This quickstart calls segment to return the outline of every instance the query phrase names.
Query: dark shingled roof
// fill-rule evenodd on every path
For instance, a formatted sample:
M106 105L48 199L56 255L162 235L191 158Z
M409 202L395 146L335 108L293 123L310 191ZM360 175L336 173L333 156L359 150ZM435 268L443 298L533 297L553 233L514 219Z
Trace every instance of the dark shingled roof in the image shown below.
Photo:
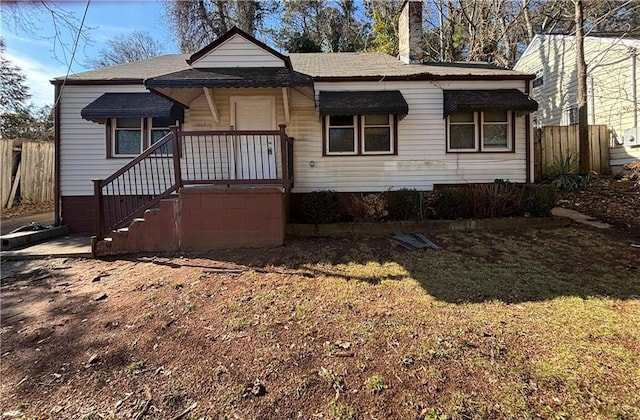
M522 92L516 89L504 89L500 90L444 90L444 115L445 117L456 112L463 112L489 110L504 111L526 111L531 112L536 111L538 107L538 103Z
M319 106L321 115L352 115L375 114L394 114L407 115L409 106L399 90L393 91L321 91L319 94Z
M105 93L81 110L81 116L85 119L96 122L102 123L108 118L135 118L158 117L169 118L182 121L184 118L184 111L183 107L161 96L151 93L142 92L144 93Z
M264 67L260 68L227 68L205 69L189 69L145 80L145 87L150 88L232 88L261 87L282 87L313 86L313 80L310 76L285 68L275 68Z

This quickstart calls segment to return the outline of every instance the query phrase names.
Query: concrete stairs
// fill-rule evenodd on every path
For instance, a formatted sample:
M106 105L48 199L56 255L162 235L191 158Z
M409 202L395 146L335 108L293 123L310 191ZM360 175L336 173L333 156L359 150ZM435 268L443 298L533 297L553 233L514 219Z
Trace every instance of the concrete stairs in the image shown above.
M159 206L145 211L143 217L134 219L129 226L113 231L110 236L96 243L95 256L103 256L143 252L164 252L173 251L178 248L179 238L174 234L177 230L175 226L179 219L178 216L179 197L173 197L159 201Z

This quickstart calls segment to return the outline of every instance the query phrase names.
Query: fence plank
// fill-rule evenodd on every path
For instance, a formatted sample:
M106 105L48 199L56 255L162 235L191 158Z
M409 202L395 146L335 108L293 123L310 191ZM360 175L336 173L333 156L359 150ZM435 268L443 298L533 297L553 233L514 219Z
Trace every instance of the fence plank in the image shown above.
M12 172L14 164L13 159L13 140L7 139L1 139L0 144L0 207L4 208L7 204L11 190L12 184Z
M539 146L540 150L534 149L535 168L540 168L535 172L537 181L549 175L549 169L555 162L565 159L570 156L575 158L572 167L573 170L578 170L578 158L580 150L577 125L570 126L546 126L539 130L540 138L533 146ZM609 149L610 135L606 125L589 126L589 148L591 156L590 161L592 170L602 174L610 174L609 157Z
M600 154L601 158L600 163L600 174L611 174L610 157L610 134L608 129L606 125L600 125Z
M551 160L548 164L552 165L555 161L562 158L561 149L560 151L561 135L562 127L554 126L552 129L553 136L552 137L552 147Z
M40 203L53 200L53 164L54 154L53 152L54 144L49 142L24 142L22 148L22 158L21 162L22 166L21 195L21 199L26 202Z
M578 128L577 125L568 126L568 134L569 144L568 153L572 160L571 164L572 170L576 171L578 170L579 154Z
M536 129L534 133L534 180L541 179L543 175L542 168L542 129Z
M595 126L590 126L588 130L589 138L590 167L592 171L599 171L600 152L599 143L599 131Z

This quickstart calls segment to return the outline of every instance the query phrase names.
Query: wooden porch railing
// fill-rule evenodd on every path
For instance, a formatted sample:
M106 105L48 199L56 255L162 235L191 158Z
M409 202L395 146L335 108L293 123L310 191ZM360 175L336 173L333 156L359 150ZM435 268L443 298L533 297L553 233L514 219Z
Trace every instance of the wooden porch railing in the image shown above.
M182 131L172 126L169 133L115 173L104 180L93 180L96 211L96 237L102 240L107 232L128 226L134 219L185 185L208 184L219 184L234 185L243 184L282 185L288 192L293 185L293 139L286 135L285 126L281 125L279 130L241 131Z

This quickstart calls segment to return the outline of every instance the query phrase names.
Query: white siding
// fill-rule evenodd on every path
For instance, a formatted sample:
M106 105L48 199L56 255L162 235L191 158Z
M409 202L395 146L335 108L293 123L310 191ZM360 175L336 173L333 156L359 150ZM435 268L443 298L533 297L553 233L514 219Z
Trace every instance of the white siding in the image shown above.
M235 35L209 53L192 63L192 68L222 68L245 67L284 67L284 61L263 49L239 35Z
M61 138L61 195L66 196L78 196L93 195L92 179L104 179L128 163L131 159L116 158L106 159L106 133L105 125L83 120L80 115L81 110L104 93L111 92L147 92L143 86L83 86L71 85L65 87L62 95L61 104L60 134ZM284 124L282 89L264 89L218 89L213 91L220 118L220 124L214 124L204 94L200 95L190 103L190 107L185 113L184 130L229 130L230 121L229 96L256 95L276 96L276 124ZM212 157L212 147L205 148L203 143L200 151ZM227 165L226 153L221 162L222 167ZM172 170L169 164L166 169L168 173ZM198 166L195 171L201 171ZM280 161L277 168L280 170ZM219 174L219 165L216 170ZM194 143L195 148L199 144Z
M80 112L86 106L104 93L147 92L143 85L112 85L92 86L66 85L63 90L60 103L60 168L61 196L80 196L93 195L93 188L92 179L104 179L125 165L131 159L106 159L106 136L105 125L92 122L82 119Z
M446 153L445 135L446 125L443 115L443 89L514 88L524 90L524 81L499 81L495 82L398 82L317 83L315 92L322 90L400 90L409 104L409 113L398 125L398 156L322 156L322 125L313 99L295 89L291 91L291 119L286 132L295 139L294 155L295 192L307 192L323 189L332 189L343 192L378 191L403 188L431 189L433 184L483 182L491 182L497 178L520 182L525 182L525 125L523 115L516 118L516 153ZM128 159L106 159L105 126L83 120L79 117L81 109L105 92L128 92L145 91L142 86L66 86L61 103L61 195L93 195L92 178L105 178L127 163ZM279 125L284 123L282 89L219 89L213 91L220 119L219 125L213 123L206 100L202 95L193 100L185 114L185 130L228 130L230 122L229 97L241 95L270 95L276 97L276 120ZM314 161L314 167L310 167L310 161Z
M632 78L640 81L640 64L636 70L636 75L632 74L631 57L628 42L613 39L602 41L592 38L585 38L585 56L588 78L587 83L589 124L606 124L613 132L612 138L623 135L625 130L633 127L633 113L634 105L631 86ZM533 89L532 96L540 105L536 115L540 126L561 125L563 109L577 106L577 87L575 37L551 36L544 37L537 36L514 68L519 71L534 72L539 68L543 68L545 81L544 85ZM636 42L636 48L640 48L640 42Z
M525 136L524 117L516 117L516 153L446 153L446 125L443 115L443 89L482 89L516 88L524 91L524 81L464 82L385 82L317 83L315 87L316 93L323 90L400 90L409 105L409 113L398 125L398 156L322 156L322 126L320 118L310 99L306 98L307 107L301 106L304 102L303 96L294 91L294 101L298 106L293 110L291 125L287 132L295 138L294 146L295 154L294 170L295 182L294 192L307 192L324 189L331 189L343 192L362 192L404 188L431 189L434 184L451 183L492 182L497 178L508 179L514 182L526 181ZM310 166L312 160L315 166Z

